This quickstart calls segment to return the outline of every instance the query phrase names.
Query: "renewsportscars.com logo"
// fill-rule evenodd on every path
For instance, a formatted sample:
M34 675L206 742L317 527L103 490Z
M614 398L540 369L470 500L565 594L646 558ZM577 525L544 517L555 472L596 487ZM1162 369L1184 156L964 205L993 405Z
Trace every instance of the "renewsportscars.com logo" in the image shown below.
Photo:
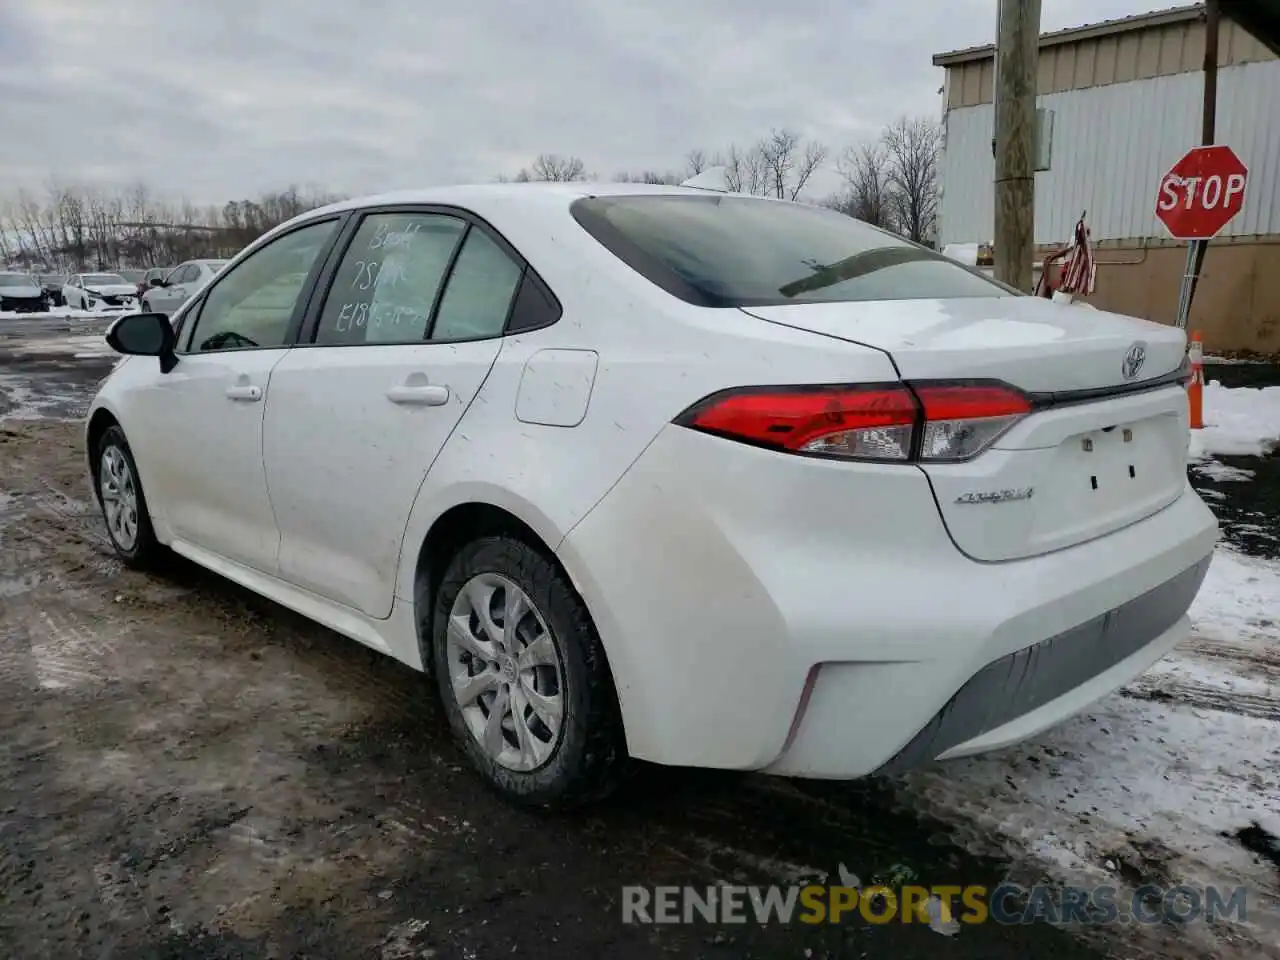
M1113 886L1079 887L1020 886L1009 882L992 887L980 885L872 885L864 888L841 864L841 885L769 886L724 885L704 887L630 886L622 888L622 920L629 924L676 924L700 922L726 924L835 924L857 920L873 924L924 924L941 933L954 934L964 925L993 923L1008 925L1037 923L1097 925L1187 923L1195 920L1244 922L1247 918L1247 893L1245 887L1144 886L1130 892Z

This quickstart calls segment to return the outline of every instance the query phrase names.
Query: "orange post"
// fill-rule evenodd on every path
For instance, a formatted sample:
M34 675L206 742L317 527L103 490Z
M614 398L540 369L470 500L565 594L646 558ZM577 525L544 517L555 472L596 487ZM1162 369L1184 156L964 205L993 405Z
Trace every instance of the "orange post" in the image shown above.
M1203 347L1200 333L1196 330L1192 335L1188 350L1191 367L1191 377L1187 390L1188 396L1190 425L1191 429L1203 429L1203 388L1204 384L1203 371Z

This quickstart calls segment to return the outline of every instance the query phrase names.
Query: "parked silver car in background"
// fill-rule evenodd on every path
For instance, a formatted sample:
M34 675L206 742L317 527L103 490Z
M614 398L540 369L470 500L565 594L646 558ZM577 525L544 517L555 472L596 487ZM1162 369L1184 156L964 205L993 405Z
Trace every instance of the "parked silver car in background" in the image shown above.
M142 294L141 311L172 315L192 296L196 293L224 267L227 260L200 259L188 261L176 267L160 281L152 281L154 285Z

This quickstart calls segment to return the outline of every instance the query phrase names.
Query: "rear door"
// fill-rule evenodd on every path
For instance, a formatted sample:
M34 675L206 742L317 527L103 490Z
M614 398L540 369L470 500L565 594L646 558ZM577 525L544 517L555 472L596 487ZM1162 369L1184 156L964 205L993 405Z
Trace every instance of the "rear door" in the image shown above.
M483 384L498 354L513 295L522 278L524 262L489 229L457 211L391 208L370 211L349 226L349 239L324 298L313 311L309 344L298 346L274 369L263 440L267 477L280 530L279 573L284 579L376 618L390 615L400 546L409 512L427 471Z

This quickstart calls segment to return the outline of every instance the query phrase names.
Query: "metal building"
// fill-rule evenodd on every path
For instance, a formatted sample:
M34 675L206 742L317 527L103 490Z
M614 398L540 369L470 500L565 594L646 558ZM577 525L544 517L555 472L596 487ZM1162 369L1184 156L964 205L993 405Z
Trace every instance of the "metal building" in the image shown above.
M1098 248L1098 288L1091 301L1100 307L1170 323L1174 318L1186 246L1171 240L1153 213L1162 174L1189 148L1199 144L1205 40L1204 7L1197 4L1041 35L1038 103L1053 125L1047 169L1036 174L1036 243L1050 249L1066 242L1077 219L1084 210ZM1280 354L1280 58L1236 23L1226 19L1221 28L1217 142L1231 145L1251 170L1244 210L1209 249L1191 320L1211 350ZM940 166L939 243L992 242L994 205L993 108L994 49L991 45L935 55L934 64L945 68L944 152Z

